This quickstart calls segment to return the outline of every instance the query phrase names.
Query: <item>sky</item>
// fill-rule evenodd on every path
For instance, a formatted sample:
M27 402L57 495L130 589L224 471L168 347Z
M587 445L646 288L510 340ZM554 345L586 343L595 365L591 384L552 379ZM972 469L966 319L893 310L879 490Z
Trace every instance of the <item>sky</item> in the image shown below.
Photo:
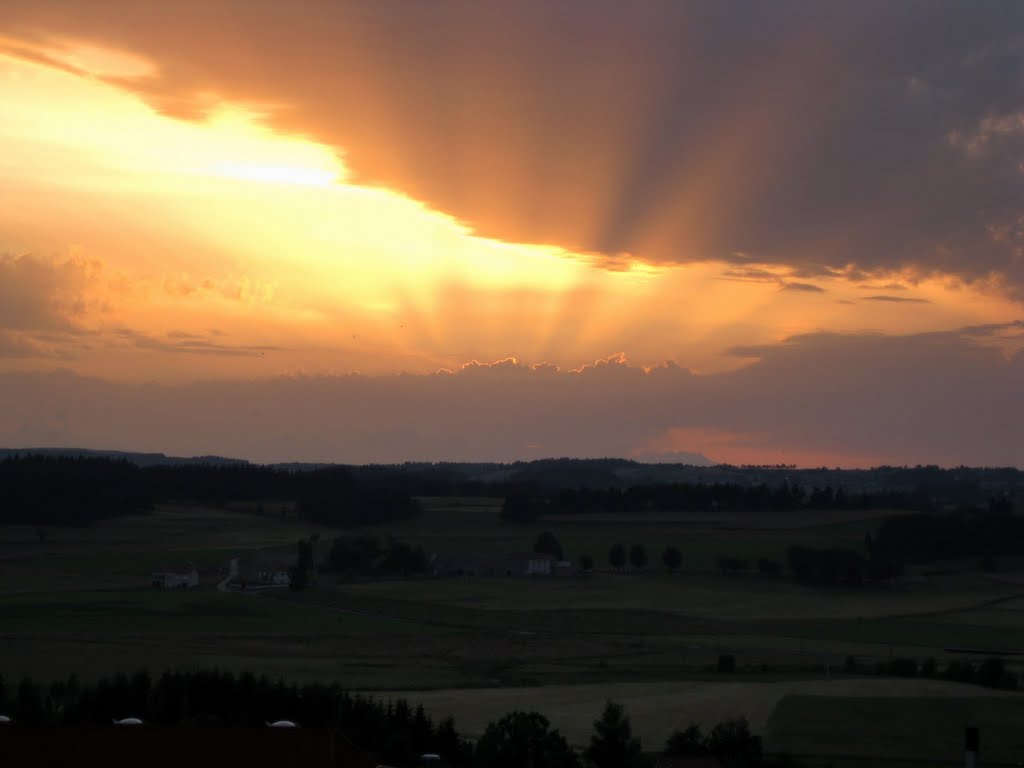
M692 451L728 463L870 466L879 464L1024 465L1024 4L1014 0L869 2L520 0L516 3L211 0L141 3L131 0L3 0L0 20L0 446L63 446L227 455L262 461L518 460L553 456L667 457Z

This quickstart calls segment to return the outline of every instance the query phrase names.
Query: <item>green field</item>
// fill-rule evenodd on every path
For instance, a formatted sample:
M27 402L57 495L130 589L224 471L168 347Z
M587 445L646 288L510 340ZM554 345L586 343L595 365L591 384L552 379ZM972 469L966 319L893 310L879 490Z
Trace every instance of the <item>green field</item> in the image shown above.
M894 759L963 765L964 727L979 726L981 738L981 765L1002 764L1019 765L1024 755L1024 696L1016 694L998 697L988 695L924 698L830 697L797 695L785 697L767 721L766 736L769 748L800 754L860 759L881 755Z
M470 736L514 707L543 711L578 744L584 741L606 698L622 701L649 749L657 749L671 730L695 721L707 727L726 717L744 715L765 734L769 748L834 757L833 765L869 765L864 753L843 745L856 742L858 731L839 727L871 711L865 700L900 709L921 724L933 717L956 731L958 719L984 716L996 724L1019 695L933 680L845 677L840 673L848 654L868 663L894 657L935 658L941 667L952 657L942 649L953 646L1024 649L1024 584L1008 573L997 579L953 566L940 573L911 572L903 584L882 588L823 590L753 574L722 575L715 566L720 556L783 559L788 545L860 547L880 514L814 512L557 519L542 524L557 535L570 559L590 552L599 566L592 574L553 578L457 578L340 582L331 577L305 592L255 595L216 591L231 559L262 548L292 546L300 538L318 535L322 552L339 532L295 520L287 504L214 509L164 506L144 516L106 521L88 529L0 527L0 673L7 677L61 678L73 672L86 679L145 666L153 669L211 667L281 676L298 681L335 680L349 688L422 701L435 718L453 713ZM393 527L359 530L359 534L399 537L432 552L528 552L541 527L502 524L497 501L488 499L427 499L423 517ZM157 592L148 588L150 572L189 562L200 570L202 586L194 591ZM608 569L603 554L615 543L647 545L652 566L641 571ZM684 566L677 574L660 567L660 552L669 543L683 551ZM722 653L735 654L738 670L729 676L714 671Z
M810 709L820 704L828 714L826 729L832 727L833 712L842 713L847 702L877 702L879 711L912 710L920 703L923 720L934 711L951 713L980 711L981 704L999 713L1003 724L1013 715L1024 715L1024 698L1014 693L1001 693L967 685L934 680L835 679L764 682L739 682L699 681L640 683L611 683L508 689L462 689L404 693L433 711L453 713L461 728L471 735L479 735L488 723L513 709L543 711L573 744L585 745L608 698L623 704L633 719L634 732L649 750L658 750L672 732L696 722L705 732L722 720L746 716L752 728L765 734L767 750L827 754L823 732L815 732L804 742L801 722L816 722L816 717L807 707L794 709L794 703L812 702ZM844 738L855 741L855 727L844 731ZM851 750L851 754L885 754Z

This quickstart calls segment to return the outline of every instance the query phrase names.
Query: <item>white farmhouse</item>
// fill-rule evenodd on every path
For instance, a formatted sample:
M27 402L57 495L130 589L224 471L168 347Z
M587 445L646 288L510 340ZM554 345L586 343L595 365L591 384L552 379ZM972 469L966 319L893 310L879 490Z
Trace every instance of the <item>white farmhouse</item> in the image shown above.
M152 574L151 581L153 588L162 589L189 589L198 587L199 583L199 577L198 570L192 566L188 566L184 569L177 569L155 572Z

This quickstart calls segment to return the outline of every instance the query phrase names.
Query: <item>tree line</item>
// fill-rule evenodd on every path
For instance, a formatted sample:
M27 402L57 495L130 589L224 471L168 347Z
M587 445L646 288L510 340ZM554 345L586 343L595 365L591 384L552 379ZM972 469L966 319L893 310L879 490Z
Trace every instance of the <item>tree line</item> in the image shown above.
M853 493L831 487L807 489L784 481L781 485L725 483L674 483L632 486L627 488L571 488L533 492L514 492L507 496L503 504L501 518L511 523L526 523L538 521L546 515L585 514L631 515L647 512L711 512L730 509L764 512L772 512L808 509L853 509L857 510L888 509L921 512L934 511L938 503L937 497L922 488L910 491L886 489Z
M489 724L475 743L460 735L451 716L435 724L420 705L414 707L404 698L381 700L345 691L338 684L289 684L247 674L237 675L221 671L166 672L154 679L146 669L129 676L121 674L85 684L74 676L45 686L26 678L9 688L0 676L0 712L21 725L109 725L113 720L134 716L149 724L219 727L260 727L277 720L291 720L305 727L340 730L363 753L380 763L402 767L417 765L422 754L437 753L447 768L583 768L650 768L656 756L713 755L730 768L745 768L792 763L764 758L760 738L751 733L745 718L720 722L706 736L695 724L672 734L659 752L645 752L640 740L633 736L631 722L622 705L609 701L596 721L588 745L578 753L542 713L514 711Z
M348 526L387 522L412 517L420 512L419 504L406 487L374 473L357 474L345 467L331 467L309 471L294 471L241 463L140 466L123 459L40 455L11 456L0 462L0 524L51 525L87 525L101 519L143 513L159 502L182 502L219 506L231 501L294 500L299 517L328 525Z
M901 515L885 518L880 524L874 537L868 541L868 547L878 555L918 564L941 560L973 557L990 558L999 555L1018 555L1024 553L1024 517L1013 516L1013 506L1008 499L993 500L986 508L970 508L952 513L919 515Z

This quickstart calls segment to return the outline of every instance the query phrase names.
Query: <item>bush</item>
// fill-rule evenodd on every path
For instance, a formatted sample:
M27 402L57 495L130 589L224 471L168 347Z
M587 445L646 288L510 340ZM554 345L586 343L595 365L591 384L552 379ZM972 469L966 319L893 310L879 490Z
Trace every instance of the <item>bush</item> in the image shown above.
M553 555L559 561L564 559L562 546L552 532L548 531L543 531L538 537L534 545L534 552Z
M629 554L629 559L632 566L637 569L645 568L648 562L648 556L645 546L641 544L636 544L631 547Z
M663 564L670 570L677 570L680 566L682 562L682 557L680 552L675 546L668 546L664 551L662 557Z
M617 543L610 548L608 554L608 564L614 568L621 568L625 565L626 559L626 554L624 546Z

